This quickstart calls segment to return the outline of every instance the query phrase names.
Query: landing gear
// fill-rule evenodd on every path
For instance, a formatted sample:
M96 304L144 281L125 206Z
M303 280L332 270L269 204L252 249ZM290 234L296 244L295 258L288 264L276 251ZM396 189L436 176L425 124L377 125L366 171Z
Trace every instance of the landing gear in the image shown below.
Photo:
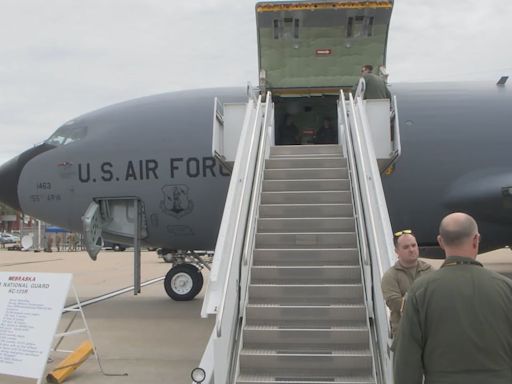
M173 266L167 274L164 280L164 287L168 296L177 301L186 301L191 300L201 291L204 281L201 270L205 268L209 270L212 259L213 253L205 251L182 251L163 249L158 250L159 257L163 258L166 263L172 263Z
M203 285L203 277L201 271L196 266L189 264L181 264L172 268L167 274L164 281L164 287L168 295L175 301L186 301L191 300L200 292Z
M126 250L126 248L119 244L114 244L112 247L112 249L116 252L121 252Z

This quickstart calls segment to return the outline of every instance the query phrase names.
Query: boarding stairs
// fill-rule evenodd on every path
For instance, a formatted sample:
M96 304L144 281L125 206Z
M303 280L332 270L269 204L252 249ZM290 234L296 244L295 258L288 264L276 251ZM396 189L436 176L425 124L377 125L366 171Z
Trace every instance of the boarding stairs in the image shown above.
M283 146L271 148L270 159L266 162L247 305L243 330L237 383L303 382L326 383L374 383L372 369L372 355L370 351L370 337L363 291L350 185L347 169L347 159L342 157L341 147L337 145L319 145L315 146Z
M199 366L206 371L206 382L247 384L266 383L342 383L349 384L392 383L388 315L380 289L380 277L391 266L393 251L391 230L380 179L380 171L373 146L365 102L340 94L339 109L339 129L340 145L271 146L273 118L270 92L263 101L261 97L248 103L224 213L208 289L202 311L203 316L216 315L215 328ZM387 169L400 152L396 147L387 162L381 162ZM394 138L400 138L396 127Z

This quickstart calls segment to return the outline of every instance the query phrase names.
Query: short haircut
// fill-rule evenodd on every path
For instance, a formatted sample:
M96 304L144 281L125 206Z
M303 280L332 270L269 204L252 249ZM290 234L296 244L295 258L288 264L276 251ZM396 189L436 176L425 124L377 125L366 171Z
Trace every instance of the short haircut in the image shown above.
M411 232L412 233L404 233L399 236L393 236L393 241L395 249L399 248L398 247L398 242L401 237L405 235L409 235L416 239L416 238L415 234Z
M459 246L479 232L476 221L470 216L465 214L461 214L456 219L450 215L444 218L441 222L439 229L439 234L446 246Z
M366 65L362 65L364 66L362 67L370 72L374 71L373 70L373 65L369 64L364 64Z

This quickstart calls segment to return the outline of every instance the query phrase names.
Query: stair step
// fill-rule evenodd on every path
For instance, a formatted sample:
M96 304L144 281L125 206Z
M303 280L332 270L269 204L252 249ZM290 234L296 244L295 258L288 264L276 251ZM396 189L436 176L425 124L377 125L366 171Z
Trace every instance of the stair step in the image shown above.
M303 329L294 329L274 327L250 326L246 326L243 331L243 349L270 349L283 352L291 353L312 351L316 353L330 351L340 347L363 351L369 349L369 331L367 327L355 328L325 328Z
M258 376L254 375L240 375L235 383L240 384L375 384L374 379L370 376L364 376L356 377L358 376L346 377L304 377L300 378L290 377L277 377L265 375Z
M265 161L265 169L284 169L307 168L347 168L347 159L340 156L335 157L309 158L300 157L292 158L271 158Z
M266 161L250 282L239 356L237 384L271 383L306 384L375 384L368 326L367 311L365 306L351 192L346 158L342 158L342 149L340 145L271 146L270 159Z
M290 192L282 191L277 191L275 192L262 192L261 197L261 204L320 204L339 203L348 204L352 202L352 197L350 191L294 191Z
M335 305L358 304L364 304L363 289L361 284L329 284L307 285L293 284L283 285L261 284L250 284L249 289L249 304L270 304L293 305L302 305L314 303L316 305Z
M270 157L279 156L293 156L316 155L341 155L342 149L340 145L330 144L332 145L300 145L278 146L270 146Z
M361 283L361 272L359 266L308 266L304 267L288 266L253 266L251 272L251 283L256 284L274 284L278 285L295 284L313 285L324 284L356 284Z
M355 231L355 222L354 218L260 218L258 221L257 233L286 233L331 232L351 232Z
M338 350L329 352L311 353L289 353L285 351L243 349L240 354L240 374L255 375L263 374L272 375L283 378L296 378L350 376L370 376L372 371L372 358L369 350L363 351Z
M264 180L286 180L309 179L348 179L348 172L347 168L324 168L320 169L310 168L303 168L299 169L266 169L264 172Z
M350 188L350 183L348 179L343 179L321 179L277 180L264 180L263 183L262 191L266 192L269 191L322 191L326 190L337 191L348 191Z
M356 236L354 232L333 232L329 233L257 233L255 247L258 248L309 248L355 248L357 244L356 241Z
M352 204L345 203L347 204L303 204L299 205L295 204L273 204L269 205L265 204L260 205L259 212L259 217L263 218L278 217L276 218L285 217L291 218L293 217L300 218L315 217L313 218L326 217L353 217L353 209Z
M357 248L336 248L334 249L255 249L253 257L253 266L316 266L335 265L339 266L352 265L359 265L359 258Z
M275 326L305 328L314 324L318 327L359 327L366 326L366 309L364 305L343 305L321 306L315 305L289 306L262 304L248 304L246 308L246 325Z

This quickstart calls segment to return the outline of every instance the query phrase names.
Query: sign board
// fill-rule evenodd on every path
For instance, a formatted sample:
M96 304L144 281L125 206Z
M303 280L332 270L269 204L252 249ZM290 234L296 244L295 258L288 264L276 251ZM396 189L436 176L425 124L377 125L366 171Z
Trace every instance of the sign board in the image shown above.
M61 316L72 279L72 274L13 272L0 272L0 374L31 378L40 379L44 373L50 348Z

